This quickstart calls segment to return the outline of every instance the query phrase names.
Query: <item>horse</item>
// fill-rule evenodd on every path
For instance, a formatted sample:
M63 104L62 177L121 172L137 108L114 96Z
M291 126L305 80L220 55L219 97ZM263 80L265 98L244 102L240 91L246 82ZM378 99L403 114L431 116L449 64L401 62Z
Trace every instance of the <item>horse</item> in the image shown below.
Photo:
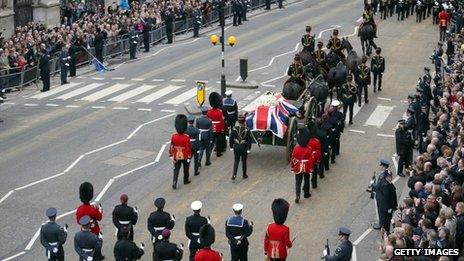
M317 77L310 83L309 87L311 95L312 96L316 99L317 103L316 111L316 115L320 116L322 113L324 109L327 98L329 94L329 88L327 82L323 79L322 75L320 75Z
M319 76L323 77L323 79L327 80L327 72L321 66L316 63L309 63L304 66L304 74L307 81L314 79Z
M360 38L363 54L364 55L370 56L372 53L372 47L376 47L374 40L375 31L373 25L368 23L365 23L359 27L359 30L358 35Z
M340 55L331 51L327 54L326 60L329 67L330 68L332 68L336 66L341 61L342 63L346 63L346 57L340 57ZM343 37L341 40L341 52L344 50L346 50L348 54L353 48L347 37ZM340 54L343 55L343 53Z
M310 63L315 63L316 61L314 57L309 51L307 48L303 48L299 53L299 55L301 59L303 65L306 65Z
M282 92L282 95L285 99L290 100L297 100L306 89L307 88L296 81L291 80L291 78L289 78L284 84Z
M358 65L362 64L361 63L361 58L358 56L356 51L352 50L348 53L346 61L346 67L348 71L349 75L350 74L354 73L357 69Z
M331 68L328 73L328 81L327 81L330 92L330 100L334 99L333 98L333 90L334 86L336 88L337 98L340 98L340 90L342 85L346 82L347 72L346 66L341 62L339 62L336 66Z

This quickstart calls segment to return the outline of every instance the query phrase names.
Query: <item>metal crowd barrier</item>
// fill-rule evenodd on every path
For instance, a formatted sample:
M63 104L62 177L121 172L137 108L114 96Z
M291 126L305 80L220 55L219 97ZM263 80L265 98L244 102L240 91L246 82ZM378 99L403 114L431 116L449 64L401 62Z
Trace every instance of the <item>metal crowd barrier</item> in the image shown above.
M4 74L0 71L0 90L4 89L21 88L31 84L39 80L40 74L38 66L26 69L19 72ZM130 44L128 35L117 37L116 41L107 41L103 48L103 53L104 59L123 59L124 55L128 54ZM177 35L186 33L192 30L196 18L191 17L181 20L173 21L173 33ZM166 38L166 27L163 23L161 26L149 32L149 39L150 45L157 44ZM85 51L82 51L77 54L77 67L81 67L87 65L91 66L92 57L88 52L95 56L95 48L91 47ZM212 12L202 16L202 23L200 27L204 27L211 26L215 23L219 22L219 13L217 9L213 9ZM60 72L59 53L53 55L50 64L50 74L53 75ZM250 5L247 9L248 12L265 6L265 0L250 0ZM230 5L224 7L224 15L226 19L233 15L232 6ZM143 35L139 34L138 49L143 48ZM271 3L275 3L277 0L271 0Z

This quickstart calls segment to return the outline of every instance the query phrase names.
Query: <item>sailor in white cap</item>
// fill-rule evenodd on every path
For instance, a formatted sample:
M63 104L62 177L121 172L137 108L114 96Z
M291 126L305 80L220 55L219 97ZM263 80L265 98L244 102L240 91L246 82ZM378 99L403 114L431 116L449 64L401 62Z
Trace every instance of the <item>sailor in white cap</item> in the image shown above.
M231 261L244 261L248 260L247 255L249 243L247 238L252 234L253 230L253 223L250 224L246 219L242 217L243 204L237 203L232 206L235 215L228 218L225 225L226 236L228 240L230 246L231 254Z
M46 210L46 215L49 219L49 221L42 225L40 231L40 241L46 251L47 259L50 260L57 261L64 260L64 252L63 245L66 241L67 235L67 224L63 227L61 227L55 222L56 218L57 212L56 208L50 208Z
M338 156L340 153L340 141L341 133L343 133L345 125L345 122L343 113L339 111L340 101L336 100L332 100L331 107L329 111L329 122L333 125L332 129L333 137L334 141L333 142L331 157L331 164L335 163L335 156Z
M225 93L226 97L223 101L223 105L222 109L223 109L225 115L226 131L226 135L229 136L230 134L231 128L235 126L236 122L238 119L238 108L237 103L232 97L232 91L228 89Z
M193 215L187 217L185 224L185 233L189 240L188 245L190 253L189 258L190 261L194 261L194 258L197 251L202 248L202 245L200 244L199 233L201 227L206 224L210 223L208 218L201 216L200 214L202 206L202 201L195 201L191 203L191 208L193 211Z

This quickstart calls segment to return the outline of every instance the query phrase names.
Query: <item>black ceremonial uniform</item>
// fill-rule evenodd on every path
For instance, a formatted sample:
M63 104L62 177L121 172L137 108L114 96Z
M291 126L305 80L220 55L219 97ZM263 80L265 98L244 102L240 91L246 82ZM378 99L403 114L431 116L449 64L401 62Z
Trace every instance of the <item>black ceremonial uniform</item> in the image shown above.
M153 26L153 22L151 18L147 18L144 22L143 33L143 40L145 52L149 52L150 48L150 31L152 30Z
M373 74L373 82L374 92L376 91L376 87L379 87L377 88L380 92L381 91L382 85L382 77L385 70L385 58L380 55L374 55L371 61L371 70Z
M97 60L101 63L103 63L103 47L107 36L106 32L100 31L95 35L94 43L95 51L95 52Z
M233 126L234 127L236 122L238 119L238 108L237 103L233 98L229 97L228 97L223 100L223 105L222 107L226 125L227 129L227 131L226 135L230 135L229 134L231 130Z
M324 150L323 158L324 166L325 170L328 171L330 168L330 164L329 164L331 156L331 150L333 149L335 140L334 139L333 126L329 120L325 120L321 125L321 129L325 131L326 135L325 141L326 139L327 146L325 149L323 146Z
M196 119L196 129L197 127L200 133L199 136L200 148L199 157L200 167L201 165L202 157L204 151L206 154L206 165L212 164L210 163L211 149L212 127L212 121L205 115L203 115Z
M424 149L422 145L423 145L424 139L426 137L427 133L430 128L430 123L428 115L426 112L421 111L417 120L417 128L419 137L419 151L423 150Z
M123 239L119 239L116 243L114 247L114 256L116 261L134 261L140 259L144 254L144 250L140 248L131 240Z
M290 76L293 81L298 83L303 86L305 86L304 75L304 66L300 64L293 63L289 66L288 70L287 75Z
M411 164L410 158L411 159L412 158L413 148L413 140L410 132L403 128L399 127L395 132L396 146L396 152L399 157L398 164L398 168L397 172L398 174L399 175L403 174L403 169L404 167L408 168Z
M101 238L89 231L80 231L75 234L74 241L74 247L76 252L79 256L79 260L82 261L87 261L89 257L93 257L96 250L97 252L101 251L102 245L103 242Z
M70 56L69 58L68 51L65 49L63 49L60 54L60 72L61 84L65 84L69 82L67 82L67 78Z
M337 54L342 60L345 59L345 56L342 51L342 42L339 38L333 37L331 37L328 42L327 45L327 49L328 49L332 52Z
M302 36L301 41L303 48L311 53L314 53L315 45L315 39L314 35L306 34Z
M39 63L40 75L43 85L42 91L48 91L50 88L50 66L49 64L50 60L50 56L47 52L46 50L43 50L40 55Z
M342 85L341 96L342 94L343 109L343 113L344 121L346 121L346 114L349 108L349 123L352 124L353 122L353 108L356 101L357 87L355 83L351 82L347 82Z
M189 257L190 261L194 261L194 258L197 251L202 248L202 245L200 244L199 235L200 228L204 225L209 223L208 218L204 217L199 214L194 214L188 217L187 218L185 224L185 233L187 237L189 240L188 246L190 251L190 255Z
M318 65L327 71L328 71L327 61L326 59L327 55L324 50L317 50L314 52L314 56Z
M199 30L202 23L202 16L201 11L199 8L195 8L193 12L194 21L193 22L193 37L195 38L199 37Z
M136 52L138 41L138 35L134 28L130 31L129 37L130 51L130 59L135 59L136 57Z
M345 123L344 120L343 113L337 110L331 114L330 118L330 122L332 125L333 141L334 139L333 144L331 156L331 162L335 164L335 156L340 154L340 141L341 133L343 132Z
M364 90L364 99L365 103L368 103L368 86L371 82L370 74L370 70L368 66L364 64L361 64L357 69L355 77L356 84L358 85L357 97L358 105L361 106L361 94Z
M248 177L247 174L247 157L248 151L251 147L251 133L249 129L245 126L236 126L232 129L229 141L230 148L234 150L234 161L233 178L237 177L236 176L240 159L242 160L242 169L244 178Z
M165 240L164 240L156 244L155 251L153 261L174 260L182 260L183 254L183 250L181 249L175 244Z
M113 223L117 230L117 238L118 240L122 239L121 228L126 227L128 227L130 231L128 238L129 240L133 240L133 226L136 225L138 219L138 215L134 208L129 206L126 204L122 204L115 206L115 207L112 214L112 219Z
M196 127L190 124L187 126L186 134L190 136L191 150L193 156L194 174L195 176L199 174L199 170L200 160L199 158L200 144L199 140L200 132Z
M236 26L241 25L241 21L242 17L241 13L242 9L241 2L238 0L233 0L232 4L233 18L233 26Z
M55 222L49 221L41 226L40 235L40 241L42 245L46 250L46 255L49 261L60 261L64 260L64 252L63 245L66 241L67 237L67 232L62 228Z
M397 20L404 20L405 11L405 7L404 0L399 0L396 6L397 18Z
M253 228L246 219L241 216L234 215L228 218L226 222L225 227L226 236L228 240L230 247L231 253L231 257L232 261L247 261L247 255L249 243L247 238L252 234Z
M397 209L397 202L396 189L394 185L385 179L385 174L384 177L379 179L373 186L375 193L375 197L377 202L377 206L379 215L379 222L381 227L384 228L387 233L389 233L391 223L390 223L392 216L393 212Z
M353 247L352 243L348 240L344 241L342 241L338 243L337 247L333 256L326 256L325 259L327 261L350 261L352 256Z
M78 40L75 41L74 40L70 47L68 52L70 57L69 70L70 71L69 76L72 77L76 76L77 57L77 54L80 50L80 41L79 43L77 42Z
M161 241L160 237L163 230L166 229L172 230L173 229L175 225L175 221L171 216L170 214L162 210L157 210L153 212L152 212L149 217L147 221L147 227L152 237L152 242L155 250L155 245Z
M164 20L166 25L166 29L167 43L169 44L173 42L173 30L174 25L173 25L175 18L175 16L172 10L171 9L167 9L163 14L163 20Z

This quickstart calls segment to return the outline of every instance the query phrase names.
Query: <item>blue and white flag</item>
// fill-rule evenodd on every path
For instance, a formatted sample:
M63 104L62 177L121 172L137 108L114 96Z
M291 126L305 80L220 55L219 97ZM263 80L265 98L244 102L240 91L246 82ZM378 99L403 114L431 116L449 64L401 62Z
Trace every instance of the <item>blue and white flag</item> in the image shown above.
M97 60L99 59L93 58L92 63L94 64L95 68L95 69L97 72L101 72L108 71L108 69L99 61Z

